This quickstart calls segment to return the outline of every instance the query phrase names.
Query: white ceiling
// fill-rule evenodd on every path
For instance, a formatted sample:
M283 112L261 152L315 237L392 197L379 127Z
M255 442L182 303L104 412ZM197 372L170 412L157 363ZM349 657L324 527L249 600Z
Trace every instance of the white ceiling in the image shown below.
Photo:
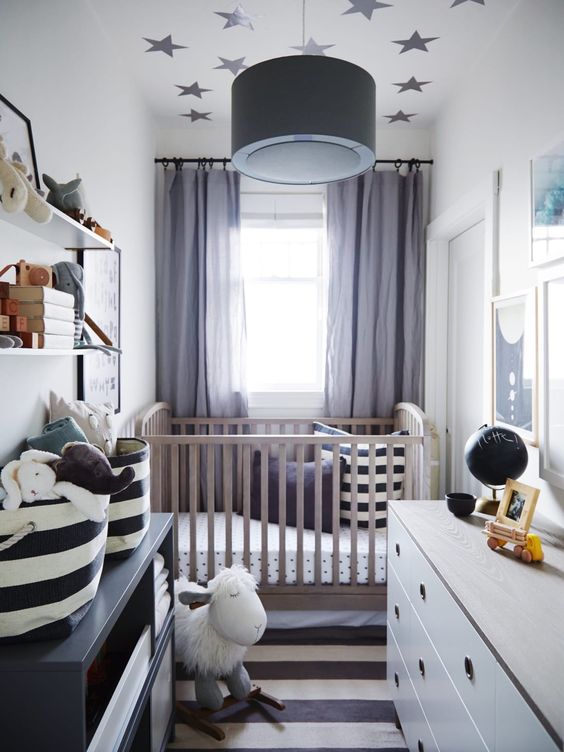
M301 53L291 47L302 45L302 0L118 0L90 0L121 61L137 82L160 127L182 129L191 131L228 125L230 117L230 93L234 74L222 65L221 58L230 62L241 59L247 67L269 58ZM318 46L332 45L325 54L351 61L368 70L376 81L377 129L430 128L443 101L461 85L486 47L495 44L497 33L520 0L385 0L305 0L305 40L313 39ZM397 41L410 40L416 32L422 39L437 38L420 45L428 49L410 49ZM413 84L404 91L399 87L413 78L421 85ZM211 91L184 94L180 86L194 92L198 87ZM411 115L409 122L395 116L399 111ZM170 56L170 40L175 47Z

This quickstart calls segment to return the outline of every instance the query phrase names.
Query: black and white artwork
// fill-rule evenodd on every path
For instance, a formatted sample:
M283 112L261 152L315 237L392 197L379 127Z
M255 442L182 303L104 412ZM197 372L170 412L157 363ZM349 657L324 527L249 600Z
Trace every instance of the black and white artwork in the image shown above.
M564 258L564 139L555 146L532 160L531 167L532 199L532 216L531 265L538 265Z
M39 175L37 165L32 133L30 120L12 104L0 94L0 131L6 150L8 161L20 162L25 165L27 177L36 189L40 189Z
M107 250L84 251L81 260L84 270L85 310L98 326L109 338L116 347L120 347L120 249ZM117 414L120 410L120 353L107 354L95 351L87 354L80 358L78 371L79 381L78 398L96 403L111 402ZM93 341L99 344L100 340L91 332Z
M531 293L495 299L493 305L494 349L494 399L495 423L510 427L533 444L536 440L535 425L536 351L535 322L535 294Z

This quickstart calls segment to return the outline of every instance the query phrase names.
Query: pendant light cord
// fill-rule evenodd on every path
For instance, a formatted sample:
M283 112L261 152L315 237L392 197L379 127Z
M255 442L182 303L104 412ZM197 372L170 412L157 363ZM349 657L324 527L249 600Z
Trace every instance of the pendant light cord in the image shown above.
M302 46L305 47L305 35L306 17L305 19L306 13L306 0L302 0Z

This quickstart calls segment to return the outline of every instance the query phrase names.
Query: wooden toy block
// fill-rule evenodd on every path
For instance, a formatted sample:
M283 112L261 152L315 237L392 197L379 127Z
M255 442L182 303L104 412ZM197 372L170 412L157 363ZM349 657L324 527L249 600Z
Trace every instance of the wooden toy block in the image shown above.
M31 348L35 349L39 348L39 337L38 333L24 332L17 332L18 336L22 339L24 348Z
M10 320L8 316L4 315L0 315L0 331L4 332L8 332L10 329Z
M5 299L9 297L9 290L10 286L8 282L0 281L0 299Z
M0 300L0 314L10 316L15 316L19 315L19 301L17 300L7 298Z
M27 326L27 317L18 315L16 316L10 316L10 324L11 330L18 333L23 332L27 332L28 327Z

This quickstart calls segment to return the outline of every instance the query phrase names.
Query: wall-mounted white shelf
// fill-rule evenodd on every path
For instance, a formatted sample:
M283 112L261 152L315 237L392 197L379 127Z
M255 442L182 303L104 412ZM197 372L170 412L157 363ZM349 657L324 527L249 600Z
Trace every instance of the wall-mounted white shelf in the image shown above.
M31 356L35 355L62 356L75 356L86 355L97 351L94 350L80 349L31 348L8 348L6 349L0 349L0 357L7 356Z
M9 213L0 208L0 219L29 233L45 241L53 243L68 250L114 250L114 245L53 207L53 215L51 221L47 223L38 223L31 219L25 212Z

